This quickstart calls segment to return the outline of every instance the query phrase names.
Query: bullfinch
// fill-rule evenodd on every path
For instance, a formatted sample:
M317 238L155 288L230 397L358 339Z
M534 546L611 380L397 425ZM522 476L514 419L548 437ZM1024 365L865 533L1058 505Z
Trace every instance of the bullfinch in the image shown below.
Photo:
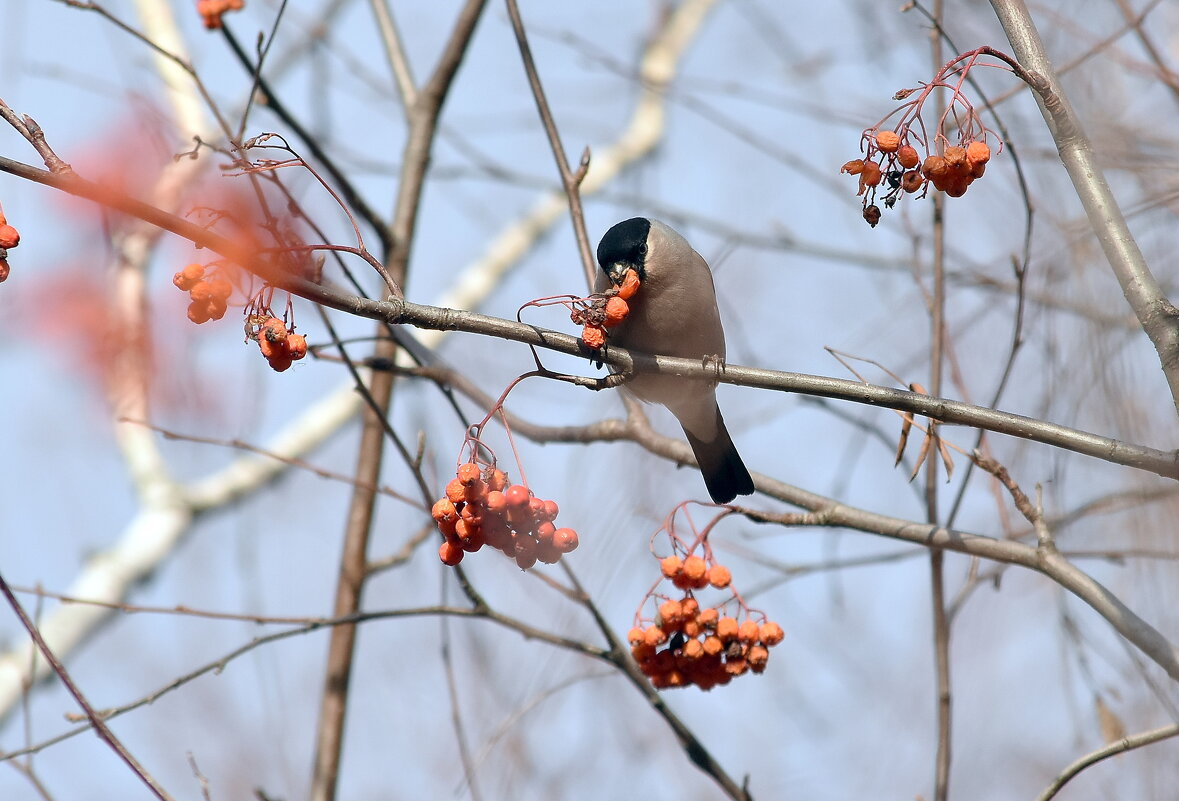
M601 270L595 289L599 292L621 284L628 270L635 269L641 285L630 299L628 316L610 332L610 342L644 353L699 359L725 357L725 342L710 266L679 233L660 221L637 217L616 224L605 233L597 248L597 260ZM641 401L665 405L677 418L692 449L713 502L729 504L736 496L754 493L754 483L727 430L716 399L714 383L639 372L624 386Z

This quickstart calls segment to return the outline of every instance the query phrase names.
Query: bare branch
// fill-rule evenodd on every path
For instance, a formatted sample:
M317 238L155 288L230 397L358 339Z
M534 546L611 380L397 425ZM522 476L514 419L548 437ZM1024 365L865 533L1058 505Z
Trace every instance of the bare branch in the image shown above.
M84 711L88 720L98 735L140 779L160 801L172 801L172 798L125 747L96 712L64 667L42 637L37 627L29 617L1 574L0 577L0 590L46 661Z
M1122 738L1080 758L1065 768L1037 798L1036 801L1050 801L1073 778L1083 770L1107 758L1179 735L1179 724L1170 724L1159 728Z
M1058 81L1032 18L1023 0L992 0L992 4L1020 63L1039 79L1030 82L1045 120L1057 144L1058 152L1127 301L1156 349L1174 401L1179 409L1179 312L1166 296L1145 261L1107 182L1077 115Z

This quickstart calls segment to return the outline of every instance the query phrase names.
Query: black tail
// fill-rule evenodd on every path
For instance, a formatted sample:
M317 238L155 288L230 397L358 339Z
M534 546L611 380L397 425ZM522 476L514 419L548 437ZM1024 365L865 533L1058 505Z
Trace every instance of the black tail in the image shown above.
M736 448L726 428L718 406L716 435L713 440L706 442L696 438L685 427L684 432L698 463L710 496L715 503L729 503L738 495L750 495L755 489L753 481Z

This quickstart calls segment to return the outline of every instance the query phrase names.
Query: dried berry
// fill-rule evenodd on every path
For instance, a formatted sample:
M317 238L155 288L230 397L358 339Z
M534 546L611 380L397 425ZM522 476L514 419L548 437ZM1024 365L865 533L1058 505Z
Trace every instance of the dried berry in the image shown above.
M900 137L895 131L879 131L876 136L876 145L881 152L888 153L892 153L897 151L900 145Z

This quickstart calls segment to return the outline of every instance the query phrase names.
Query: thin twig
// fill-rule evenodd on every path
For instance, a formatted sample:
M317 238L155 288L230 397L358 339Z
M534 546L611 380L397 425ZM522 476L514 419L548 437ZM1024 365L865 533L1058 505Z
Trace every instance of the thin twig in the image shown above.
M45 659L85 713L87 718L97 734L139 778L160 801L173 801L171 797L126 748L96 712L64 667L42 637L39 630L27 614L2 575L0 575L0 590Z
M1080 758L1065 768L1037 798L1036 801L1050 801L1073 778L1083 770L1107 758L1179 735L1179 722L1122 738Z
M547 101L531 51L516 0L505 0L508 12L531 90L555 159L564 189L568 198L569 210L588 287L592 288L595 283L596 267L585 223L580 196L579 187L589 169L590 153L588 147L584 150L576 172L570 168L558 129Z
M486 608L476 609L447 606L421 607L357 613L344 618L313 618L297 627L257 637L222 656L174 679L151 693L127 704L110 709L102 710L99 722L112 719L147 705L202 676L223 671L230 662L264 645L327 628L358 624L379 620L440 615L486 620L515 631L526 639L542 642L609 663L613 664L611 652L579 641L557 635ZM0 761L7 761L38 752L91 729L94 724L89 722L64 733L27 747L0 754Z

